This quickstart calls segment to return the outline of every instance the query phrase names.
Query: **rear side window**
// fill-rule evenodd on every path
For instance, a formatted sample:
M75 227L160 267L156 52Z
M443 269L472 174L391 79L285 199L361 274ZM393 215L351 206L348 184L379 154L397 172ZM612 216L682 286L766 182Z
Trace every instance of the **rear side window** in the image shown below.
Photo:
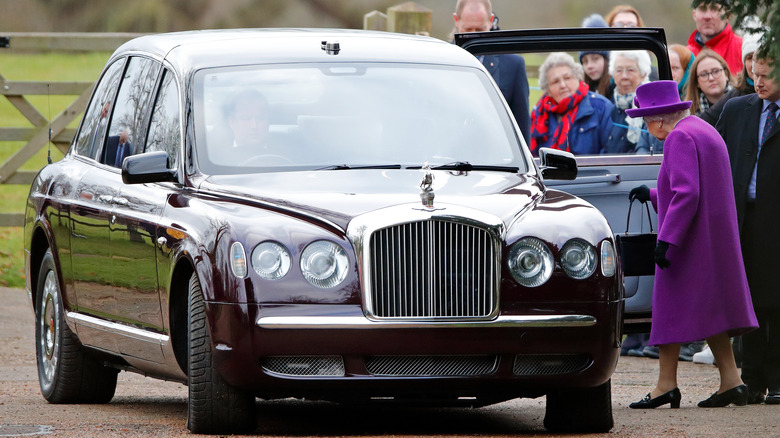
M178 90L174 75L166 69L157 97L152 115L148 133L145 152L156 151L164 151L168 153L170 168L176 168L178 163L178 156L181 149L180 113L179 108Z
M105 164L120 167L123 158L140 152L143 146L141 141L144 137L145 133L144 125L148 120L149 107L152 101L156 83L161 66L157 62L147 58L137 57L131 57L128 62L128 66L118 93L109 125L108 134L100 161Z
M108 127L108 120L112 110L115 96L125 64L125 57L112 63L103 76L98 85L88 108L85 114L80 133L76 142L75 150L77 154L95 159L102 149L103 143Z

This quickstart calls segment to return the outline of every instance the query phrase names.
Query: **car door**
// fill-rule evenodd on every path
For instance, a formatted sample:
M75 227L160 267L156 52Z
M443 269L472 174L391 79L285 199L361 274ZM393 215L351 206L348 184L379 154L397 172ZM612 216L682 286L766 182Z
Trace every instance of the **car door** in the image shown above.
M123 185L120 167L112 167L119 192L113 200L114 208L110 222L110 263L115 274L112 278L112 285L115 298L115 312L111 318L126 326L119 330L124 337L118 348L121 353L157 362L163 362L159 335L163 330L156 265L156 226L166 199L166 194L153 185ZM162 67L158 61L144 57L130 57L124 79L116 99L116 105L109 129L109 139L124 136L125 151L121 152L118 145L108 157L128 156L143 152L150 118ZM115 160L113 166L121 166L121 160Z
M614 29L610 28L573 28L561 29L515 30L458 34L454 37L456 43L476 56L489 54L510 53L525 55L546 52L573 52L599 50L647 50L653 55L657 64L659 79L668 80L672 78L667 54L665 32L659 28ZM574 181L545 181L547 186L574 194L589 201L605 215L615 233L625 232L627 228L628 192L641 183L654 188L663 155L650 154L577 156L578 176ZM625 318L626 332L648 332L651 307L653 276L638 277L625 277L626 309ZM627 229L632 232L647 232L649 228L648 220L636 206ZM651 211L653 225L657 220L655 213Z
M85 115L75 142L73 153L83 173L73 193L69 214L71 265L62 269L73 274L66 276L66 283L72 283L75 297L73 309L84 315L99 318L112 312L114 308L111 285L112 271L108 262L110 255L110 236L109 223L114 206L113 201L118 192L118 187L98 161L104 144L110 115L125 65L125 59L118 59L107 68L99 81ZM113 340L106 338L100 330L93 332L86 328L79 335L83 342L95 335L95 343L105 349L112 349Z

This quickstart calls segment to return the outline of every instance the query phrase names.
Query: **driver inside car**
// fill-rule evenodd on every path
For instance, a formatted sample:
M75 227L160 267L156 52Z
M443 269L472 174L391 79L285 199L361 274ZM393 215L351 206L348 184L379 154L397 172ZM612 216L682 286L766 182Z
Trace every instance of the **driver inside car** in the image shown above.
M228 141L232 143L229 147L228 160L236 165L248 164L253 165L273 164L278 161L269 158L282 158L279 153L269 142L269 122L270 114L268 101L262 93L252 89L238 91L231 96L223 107L223 114L232 135ZM264 161L264 157L269 159Z

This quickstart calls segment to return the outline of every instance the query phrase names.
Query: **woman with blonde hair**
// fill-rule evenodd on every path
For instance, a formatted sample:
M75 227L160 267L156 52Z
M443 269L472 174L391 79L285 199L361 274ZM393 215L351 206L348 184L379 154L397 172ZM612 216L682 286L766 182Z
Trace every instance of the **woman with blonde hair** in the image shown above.
M692 102L691 111L692 114L699 115L707 110L729 91L733 88L733 77L725 60L717 53L709 49L702 49L696 57L691 68L690 82L688 86L687 99Z

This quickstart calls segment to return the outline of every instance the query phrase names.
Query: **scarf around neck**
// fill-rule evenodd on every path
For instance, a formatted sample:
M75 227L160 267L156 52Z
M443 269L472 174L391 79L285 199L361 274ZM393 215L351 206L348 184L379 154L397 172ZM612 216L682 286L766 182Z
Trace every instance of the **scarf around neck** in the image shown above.
M626 138L631 144L636 145L642 133L642 129L644 125L644 119L641 117L634 117L636 118L629 117L626 113L624 121L627 127ZM634 98L637 93L634 92L623 95L616 92L614 98L616 106L625 113L626 109L634 108Z
M536 155L538 149L542 144L546 143L549 137L549 122L551 116L561 115L561 120L552 136L554 140L550 147L554 149L558 149L566 151L570 151L570 146L567 140L569 131L579 109L579 105L589 91L589 87L584 81L580 81L577 91L572 95L557 102L547 93L544 94L537 106L534 110L531 118L532 132L530 146L531 151Z

